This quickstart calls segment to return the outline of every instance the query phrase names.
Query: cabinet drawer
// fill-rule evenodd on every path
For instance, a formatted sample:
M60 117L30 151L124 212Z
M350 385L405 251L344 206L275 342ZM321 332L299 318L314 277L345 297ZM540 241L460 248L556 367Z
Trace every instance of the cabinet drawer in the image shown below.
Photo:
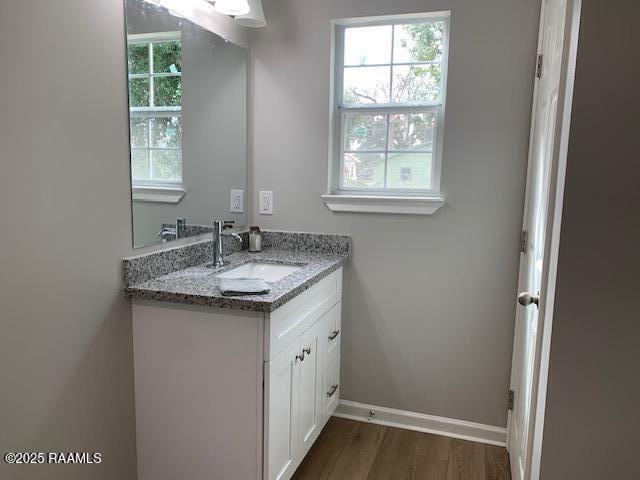
M324 386L323 397L324 397L323 410L324 424L328 420L335 410L338 404L340 395L340 365L339 356L325 369L323 382Z
M267 327L268 331L264 338L269 340L265 346L265 360L269 361L300 335L333 306L341 300L342 290L342 267L279 308L269 314L267 318Z
M335 362L340 353L340 343L342 334L341 329L341 300L327 312L323 317L324 329L324 349L325 366Z

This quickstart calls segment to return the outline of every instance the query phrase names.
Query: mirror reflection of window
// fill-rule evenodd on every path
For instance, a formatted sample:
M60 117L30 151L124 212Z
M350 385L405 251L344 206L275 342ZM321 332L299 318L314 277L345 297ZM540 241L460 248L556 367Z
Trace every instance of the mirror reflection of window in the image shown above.
M161 32L128 36L128 64L132 170L132 182L134 186L180 186L182 181L182 52L180 32Z

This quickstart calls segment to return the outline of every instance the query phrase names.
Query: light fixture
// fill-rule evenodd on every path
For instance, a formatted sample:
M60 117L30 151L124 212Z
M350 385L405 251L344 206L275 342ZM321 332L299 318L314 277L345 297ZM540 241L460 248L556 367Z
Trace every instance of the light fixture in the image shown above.
M260 28L266 26L266 21L263 9L261 0L248 0L250 10L247 14L235 16L235 22L240 25L245 27Z
M217 12L226 15L236 16L245 15L250 12L250 8L247 0L216 0L214 7Z

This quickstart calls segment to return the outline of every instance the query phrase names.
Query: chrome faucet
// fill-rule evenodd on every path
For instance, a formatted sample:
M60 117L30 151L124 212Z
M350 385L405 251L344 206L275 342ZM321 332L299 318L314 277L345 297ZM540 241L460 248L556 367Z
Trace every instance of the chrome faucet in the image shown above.
M232 228L233 228L233 221L213 221L213 262L207 265L208 267L217 268L221 267L230 263L230 261L224 261L222 236L231 236L235 238L242 244L244 243L241 236L233 232L226 232Z

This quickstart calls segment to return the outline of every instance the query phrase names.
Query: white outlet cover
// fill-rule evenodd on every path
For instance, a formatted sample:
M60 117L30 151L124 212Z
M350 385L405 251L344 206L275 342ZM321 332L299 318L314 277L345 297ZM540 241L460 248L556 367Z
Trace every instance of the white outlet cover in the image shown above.
M239 189L231 189L230 194L230 213L244 213L244 191Z
M259 214L266 215L273 215L273 191L259 191Z

